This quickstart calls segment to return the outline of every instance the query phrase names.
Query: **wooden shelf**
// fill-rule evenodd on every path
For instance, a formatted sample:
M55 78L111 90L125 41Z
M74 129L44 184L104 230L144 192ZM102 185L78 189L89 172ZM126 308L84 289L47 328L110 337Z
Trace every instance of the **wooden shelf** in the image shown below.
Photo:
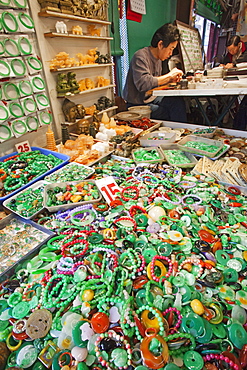
M111 37L96 36L82 35L67 34L52 32L47 32L49 33L44 33L44 36L48 38L61 37L70 38L87 39L104 40L113 40L113 38Z
M111 107L110 107L104 110L98 112L97 115L103 114L105 112L109 112L114 110L118 108L118 106L113 106ZM79 118L75 123L71 123L65 122L67 125L71 126L76 124L79 120ZM87 115L82 119L89 119L93 116L91 115Z
M95 68L103 67L108 66L112 66L115 64L113 63L103 63L99 64L90 64L86 65L78 66L63 68L58 68L57 70L53 70L49 72L56 72L69 71L73 69L74 70L82 69Z
M116 86L113 84L109 84L109 85L102 87L91 89L86 90L81 92L77 94L73 94L61 96L57 96L57 98L63 98L77 96L90 93L98 91L105 90Z
M86 18L78 16L71 15L58 12L48 11L42 11L44 12L40 12L37 14L41 17L50 17L61 18L66 19L79 21L84 22L92 23L96 23L104 25L110 25L111 23L111 22L98 19Z

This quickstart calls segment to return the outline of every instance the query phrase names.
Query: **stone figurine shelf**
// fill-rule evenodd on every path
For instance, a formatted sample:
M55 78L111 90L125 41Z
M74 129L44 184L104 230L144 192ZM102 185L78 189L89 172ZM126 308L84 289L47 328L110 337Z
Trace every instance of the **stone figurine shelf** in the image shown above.
M108 112L116 110L119 107L117 106L113 106L111 107L110 107L101 111L98 112L97 115L103 114L104 112ZM64 122L69 126L71 126L76 124L79 120L78 120L74 123ZM86 116L82 119L89 119L93 117L92 115L84 115Z
M79 92L81 93L76 94L72 94L60 96L57 96L57 98L67 98L71 97L85 94L97 91L105 90L116 86L113 84L109 84L109 85L102 87L91 89L90 89L83 91Z
M113 38L111 37L98 36L82 35L67 34L52 32L47 32L49 33L44 33L44 36L48 38L48 37L50 38L59 37L83 39L87 39L102 40L113 40Z
M109 66L113 66L115 64L113 63L103 63L99 64L90 64L86 65L78 66L63 68L59 68L56 70L51 70L52 74L54 72L59 72L68 71L73 69L74 70L81 69L96 68Z
M61 18L66 19L79 21L84 22L92 23L96 23L104 25L110 25L111 23L111 22L98 19L86 18L78 16L71 15L57 12L47 11L42 11L44 12L40 12L37 14L41 17L50 17Z

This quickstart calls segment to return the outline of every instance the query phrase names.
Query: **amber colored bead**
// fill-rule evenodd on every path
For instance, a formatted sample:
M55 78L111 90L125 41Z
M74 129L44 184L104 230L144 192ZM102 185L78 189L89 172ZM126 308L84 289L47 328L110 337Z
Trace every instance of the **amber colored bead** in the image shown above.
M244 370L247 366L247 344L245 344L242 348L239 355L239 360L242 367Z
M94 297L94 291L90 289L86 290L84 290L81 297L82 301L91 301Z
M108 328L110 323L109 318L105 313L101 312L96 312L92 317L91 321L91 325L93 329L96 333L102 333L106 332Z

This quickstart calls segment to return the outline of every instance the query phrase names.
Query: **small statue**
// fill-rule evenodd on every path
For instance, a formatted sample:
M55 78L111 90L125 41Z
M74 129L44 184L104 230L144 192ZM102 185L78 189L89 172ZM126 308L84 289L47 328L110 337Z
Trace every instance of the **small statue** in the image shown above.
M112 106L113 106L113 104L111 100L107 97L105 96L103 96L99 98L96 105L97 110L101 111L106 109Z
M74 15L78 15L80 16L82 14L81 9L81 1L79 0L72 0L73 5L72 6L72 10Z
M106 64L111 63L111 56L108 54L102 55L104 54L99 54L95 61L95 63L104 64Z
M67 94L70 90L68 83L67 77L66 74L62 73L59 73L58 76L57 82L57 86L56 88L58 96L63 96Z
M75 26L73 26L72 29L72 34L75 35L83 35L82 28L81 26L77 25Z
M77 131L79 135L84 134L84 135L88 135L89 133L89 124L88 120L84 119L82 119L77 122L78 130L79 131Z
M81 104L77 104L76 106L77 112L76 117L77 119L81 119L85 117L85 109L83 105Z
M79 85L76 80L76 74L72 72L68 72L67 77L69 89L70 92L74 94L78 94L80 92L79 87Z
M90 8L87 2L87 0L81 0L81 10L82 16L86 17L90 17L92 15L91 12Z
M70 139L68 129L68 124L64 123L61 124L62 128L62 142L64 145L66 141Z
M76 104L71 101L70 100L66 98L63 103L62 106L62 110L65 117L65 120L70 123L75 123L76 121L76 117L77 111Z
M95 128L97 131L97 132L99 131L100 121L100 120L98 116L99 111L95 110L93 114L93 122L95 126Z
M58 33L66 34L68 33L67 30L67 24L66 26L65 22L61 21L57 21L55 25L56 31Z
M95 122L90 122L89 125L89 135L93 137L94 139L96 135L96 127Z
M101 33L101 28L96 28L96 26L92 24L91 24L87 26L87 30L90 35L92 36L96 36L100 37Z

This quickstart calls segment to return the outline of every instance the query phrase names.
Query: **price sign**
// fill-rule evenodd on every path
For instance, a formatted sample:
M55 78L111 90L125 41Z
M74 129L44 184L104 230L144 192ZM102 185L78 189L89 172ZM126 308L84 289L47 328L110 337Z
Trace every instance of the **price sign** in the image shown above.
M118 192L122 191L121 190L116 183L113 177L111 176L109 176L98 180L96 180L96 184L97 186L100 190L107 203L110 204L116 197Z
M28 141L24 141L22 142L15 145L15 146L18 153L27 152L31 151L31 149L30 145Z

